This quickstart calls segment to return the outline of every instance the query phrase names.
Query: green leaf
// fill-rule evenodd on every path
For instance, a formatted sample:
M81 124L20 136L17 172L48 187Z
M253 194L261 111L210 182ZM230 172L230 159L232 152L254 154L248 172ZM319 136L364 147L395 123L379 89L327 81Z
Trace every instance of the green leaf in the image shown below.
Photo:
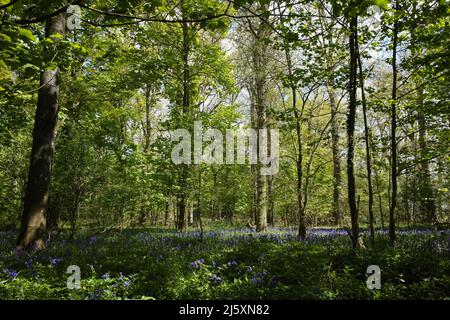
M30 63L28 63L23 66L24 69L31 68L37 70L39 70L39 66L38 68L37 66Z
M375 0L375 4L381 8L386 10L388 9L389 1L390 0Z
M13 41L11 39L8 35L4 34L0 34L0 36L4 38L6 41L11 42Z
M21 35L25 37L31 41L33 41L33 42L37 40L37 39L30 30L22 28L19 27L19 31L20 35Z
M63 39L63 35L59 33L55 33L50 36L52 39Z

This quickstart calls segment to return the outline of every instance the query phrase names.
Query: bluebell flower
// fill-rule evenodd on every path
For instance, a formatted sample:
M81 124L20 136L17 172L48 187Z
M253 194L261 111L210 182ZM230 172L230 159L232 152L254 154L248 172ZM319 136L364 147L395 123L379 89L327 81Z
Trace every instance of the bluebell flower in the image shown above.
M219 284L222 283L223 279L222 281L222 278L215 274L214 274L210 277L211 281L215 284Z
M255 276L257 275L254 275L251 280L252 283L255 284L259 284L261 281L261 279L257 277Z
M109 273L106 273L102 275L102 278L105 279L105 280L110 278L110 277Z
M250 273L253 272L253 268L250 266L248 266L246 270L249 274Z
M194 269L200 269L200 268L204 263L204 259L200 259L195 261L194 261L190 263L190 267Z
M26 268L30 268L32 265L32 259L28 260L26 260L25 263Z
M229 267L233 267L238 265L239 264L235 261L237 260L232 259L234 260L229 261L228 264Z
M257 273L252 277L251 282L254 284L262 284L264 282L265 278L266 275L268 274L267 271L264 271L262 272Z
M89 240L89 242L91 245L96 243L97 239L97 237L96 236L92 236Z
M103 294L103 289L98 289L96 290L92 293L90 294L89 299L91 300L95 300L101 298Z
M3 271L8 274L8 276L12 277L13 278L17 277L18 274L19 273L14 270L8 268L4 268Z
M52 258L51 260L51 264L52 266L56 266L60 264L61 263L63 259L59 258Z

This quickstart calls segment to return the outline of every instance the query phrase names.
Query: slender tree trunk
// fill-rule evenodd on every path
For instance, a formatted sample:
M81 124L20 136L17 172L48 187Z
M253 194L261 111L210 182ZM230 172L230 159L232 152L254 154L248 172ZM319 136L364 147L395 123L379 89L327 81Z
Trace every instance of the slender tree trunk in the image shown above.
M380 185L378 175L376 171L374 171L375 175L375 180L377 189L378 199L379 210L381 225L382 229L384 229L384 215L383 211L382 198Z
M298 231L298 237L303 240L306 236L306 225L304 212L303 207L302 187L303 181L303 151L302 130L301 126L302 122L302 117L297 107L297 90L293 77L293 71L292 60L290 51L289 47L289 43L285 42L285 55L288 69L288 73L289 79L291 83L290 86L292 97L292 107L296 123L296 127L297 153L296 165L297 183L296 193L297 199L297 209Z
M150 144L151 130L151 126L150 113L152 101L151 94L151 88L150 84L146 84L145 93L146 108L145 121L145 146L144 148L145 152L148 152Z
M218 211L217 196L217 177L218 173L214 171L214 168L212 172L213 178L212 192L211 199L211 208L212 220L215 221L218 216L217 211Z
M336 95L335 86L333 82L335 78L336 66L334 46L335 44L332 25L327 23L326 19L322 18L320 20L322 28L321 27L322 32L326 34L323 44L323 51L326 58L327 69L329 70L327 82L327 89L331 113L331 137L332 149L333 171L333 197L332 210L331 214L335 225L339 225L341 221L340 188L341 190L341 167L339 155L339 134L338 111L338 105L336 101ZM325 11L323 6L319 6L319 13L321 16L325 16Z
M339 155L339 128L337 118L337 106L335 94L334 89L328 85L328 91L330 99L331 115L332 118L331 123L332 151L333 163L333 198L332 213L334 220L335 225L339 225L341 218L340 199L341 177L341 169Z
M182 232L182 231L186 231L186 201L184 192L181 192L180 196L178 200L178 218L177 229Z
M269 30L267 25L260 21L255 38L252 57L254 77L256 117L257 129L267 129L267 108L268 74L267 63L268 65L268 45L266 41L269 35ZM256 232L263 232L267 230L268 187L268 177L261 174L262 163L258 160L256 167L256 183L257 201L256 224ZM261 149L267 147L267 145L261 145L258 131L257 148L258 157L261 153Z
M374 202L373 198L372 175L372 170L370 144L370 137L368 124L367 117L367 103L365 94L364 79L363 71L360 54L358 40L356 40L357 53L359 70L359 77L361 92L363 112L364 124L365 147L366 151L366 167L367 171L368 193L368 207L369 219L370 239L372 247L376 246L375 245L375 230L374 225L373 202Z
M347 135L348 141L347 164L348 188L348 199L351 218L352 232L352 245L355 250L358 246L359 233L358 214L356 200L356 190L354 170L354 138L356 114L357 100L356 94L357 90L357 47L356 43L357 39L357 28L358 20L356 16L350 18L350 34L349 39L350 57L349 84L348 88L349 94L349 109L347 121Z
M201 202L201 198L202 178L202 173L199 169L198 185L197 200L197 214L196 221L198 221L200 228L200 241L203 242L203 233L204 233L203 229L202 218Z
M189 26L188 22L182 22L183 42L182 58L183 62L183 84L182 111L183 115L188 116L190 112L190 76L189 59L190 47L189 30ZM178 203L179 216L178 221L177 229L180 231L186 231L187 203L186 186L189 173L189 169L186 164L182 164L180 170L181 170L180 179L180 187Z
M274 183L275 179L274 176L269 176L268 179L268 187L269 185L268 196L269 201L268 206L268 223L272 228L274 225L274 203L275 205L274 196Z
M392 93L391 120L391 185L392 183L391 192L391 200L389 214L389 236L392 246L396 242L395 225L395 215L397 195L397 143L396 139L397 119L396 111L397 107L397 56L398 34L399 25L398 24L398 19L396 18L394 23L393 36L392 70L393 74ZM398 0L395 2L395 11L397 14L399 7Z
M164 226L166 227L168 226L169 214L169 200L166 200L165 204L164 219Z
M418 141L421 161L419 177L420 179L420 186L419 190L420 196L420 212L425 214L425 222L430 223L435 222L436 214L436 205L434 197L434 194L431 182L431 177L429 165L429 161L423 159L427 158L426 124L426 119L423 114L424 107L424 91L420 84L416 83L417 89L418 122L419 130L419 137ZM414 29L410 29L411 39L411 52L414 60L416 56L420 56L421 51L416 45L416 34ZM413 4L413 16L417 19L418 13L415 1ZM418 66L413 59L414 70Z
M422 161L420 169L420 179L421 183L420 198L420 206L421 210L425 215L426 219L424 220L428 223L434 223L436 218L436 206L431 181L431 176L429 166L429 161L423 159L426 159L427 155L426 128L426 121L424 116L420 115L418 120L419 126L419 142L420 154ZM423 90L419 89L418 92L418 97L419 107L422 111L423 105Z
M17 242L18 247L32 247L37 250L45 248L46 218L46 211L48 203L48 194L51 175L51 170L54 148L55 133L57 122L57 118L59 107L58 103L59 89L58 81L59 69L45 70L41 73L40 80L40 85L38 93L38 99L33 132L33 140L27 186L25 194L20 233ZM58 33L64 36L65 32L65 14L63 13L49 19L46 23L46 28L45 34L48 38L53 34ZM47 48L46 56L46 60L50 60L54 54L53 50Z

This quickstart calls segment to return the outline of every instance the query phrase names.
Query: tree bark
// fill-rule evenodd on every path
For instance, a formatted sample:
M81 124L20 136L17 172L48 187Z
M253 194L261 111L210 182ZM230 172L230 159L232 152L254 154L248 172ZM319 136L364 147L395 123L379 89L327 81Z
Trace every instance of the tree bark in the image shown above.
M374 225L373 202L374 202L373 198L372 175L372 164L370 146L370 139L369 128L367 118L367 103L365 93L364 81L363 70L361 60L361 53L360 55L358 40L356 40L357 56L358 60L359 72L359 79L361 92L363 113L364 124L364 128L366 159L367 178L368 186L368 207L369 219L370 239L372 247L375 247L375 230Z
M397 18L395 18L393 32L393 40L392 63L393 80L392 85L391 125L391 185L392 183L391 192L391 198L389 214L389 238L392 245L396 242L395 226L395 215L397 195L397 143L396 139L397 119L396 115L397 103L397 56L398 34L399 27ZM397 13L399 8L399 4L397 0L395 4L395 13Z
M45 70L41 73L40 82L33 134L33 139L27 185L25 194L20 233L17 242L18 247L31 247L37 250L45 248L46 218L46 212L48 204L48 196L51 173L51 169L54 150L54 143L59 107L58 103L59 89L58 79L59 71L57 68L53 70ZM65 34L65 12L47 20L45 34L47 38L56 33L63 35ZM50 61L54 55L54 50L47 48L45 60ZM53 40L57 41L57 37Z
M357 38L357 28L358 20L356 16L350 18L350 24L349 47L350 52L349 79L348 92L349 90L349 109L347 121L347 136L348 140L347 165L348 187L348 200L351 218L352 232L352 245L355 250L358 246L359 233L358 212L356 202L356 190L354 170L354 138L357 102L356 94L357 88L357 48L356 44Z
M183 84L182 111L183 115L188 115L190 111L190 80L189 57L190 49L189 26L188 22L182 22L183 48L182 52L183 68ZM177 229L180 231L186 231L186 218L187 214L186 207L187 209L186 203L187 201L186 186L189 173L188 171L189 169L186 164L181 164L180 183L180 188L178 202L179 215Z
M419 128L419 142L420 156L422 160L420 171L420 179L421 183L420 190L420 208L421 212L425 214L425 221L428 223L434 223L436 219L436 208L433 189L432 189L430 169L429 168L429 161L422 159L426 159L427 155L426 128L426 121L424 116L420 115L418 120ZM418 101L420 108L423 108L423 90L419 89L418 92Z
M330 99L331 115L332 118L331 123L332 151L333 165L333 196L332 213L335 225L339 225L341 218L340 198L341 178L341 169L339 155L339 127L337 119L337 107L335 93L333 88L329 87L328 90Z
M147 82L145 89L146 112L145 115L145 142L144 151L147 153L149 149L150 144L151 132L151 123L150 114L152 103L151 90L151 86Z
M268 206L268 223L272 228L274 225L274 203L275 205L274 196L274 183L275 179L274 176L269 176L268 179L268 183L269 187L268 194L269 201Z
M252 58L254 77L254 99L256 111L256 129L265 129L267 128L267 102L268 80L268 72L267 65L269 61L268 58L268 45L266 41L269 35L269 28L266 23L259 21L259 23L256 34L254 34L254 44L252 54ZM268 191L268 176L260 174L262 166L260 161L258 161L256 167L256 191L257 195L256 216L256 232L262 232L267 230ZM257 149L256 151L258 156L261 154L260 149L268 145L261 146L259 136L259 130L258 130Z

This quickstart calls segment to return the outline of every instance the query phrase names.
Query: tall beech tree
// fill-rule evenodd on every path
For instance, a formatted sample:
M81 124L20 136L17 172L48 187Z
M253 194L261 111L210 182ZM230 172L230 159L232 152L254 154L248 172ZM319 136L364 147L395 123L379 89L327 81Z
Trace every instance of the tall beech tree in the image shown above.
M357 44L358 34L357 30L358 22L358 17L355 11L349 13L349 54L350 58L349 63L349 76L348 93L349 97L347 121L347 167L348 201L351 219L351 236L353 248L357 248L359 237L358 211L356 199L356 187L354 167L355 134L355 127L357 103Z
M395 218L395 214L397 202L397 186L398 172L397 149L397 96L397 81L398 75L397 56L399 28L399 22L398 18L399 10L399 0L395 0L394 11L394 21L392 33L392 74L393 78L392 82L391 107L391 135L390 139L391 143L390 147L391 151L391 192L389 214L389 235L390 241L393 245L396 241Z
M21 221L20 233L16 244L21 247L32 247L36 249L42 249L45 247L46 225L46 211L48 203L52 163L54 150L55 136L59 107L58 103L59 95L59 70L57 66L52 65L51 61L56 53L55 44L47 45L44 55L44 60L50 65L41 73L34 127L33 132L33 139L28 177L24 200L23 211ZM56 43L65 33L65 13L61 13L46 20L45 32L45 36L52 39ZM58 34L61 36L53 36Z

